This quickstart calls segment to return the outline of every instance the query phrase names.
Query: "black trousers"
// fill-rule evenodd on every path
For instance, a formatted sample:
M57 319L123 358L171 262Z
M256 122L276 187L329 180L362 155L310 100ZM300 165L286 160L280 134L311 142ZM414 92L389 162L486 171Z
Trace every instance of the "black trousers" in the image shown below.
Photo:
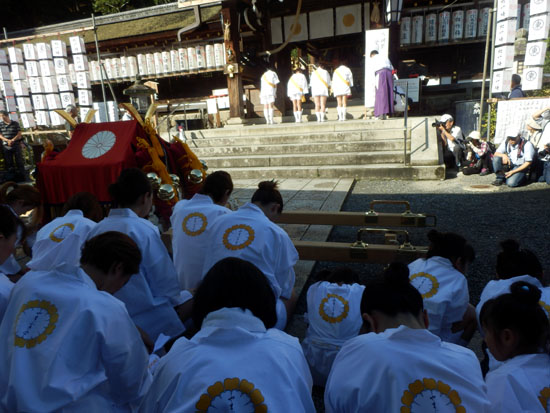
M25 177L25 171L24 158L23 158L21 142L20 141L15 143L12 147L2 144L3 155L5 162L6 170L14 174L23 181Z

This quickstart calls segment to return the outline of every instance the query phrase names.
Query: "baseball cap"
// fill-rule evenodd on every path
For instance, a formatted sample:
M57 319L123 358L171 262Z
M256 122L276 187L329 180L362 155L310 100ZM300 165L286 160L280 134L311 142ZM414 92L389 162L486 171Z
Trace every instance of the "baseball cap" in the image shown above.
M450 120L454 120L454 118L449 114L445 114L441 116L440 121L441 122L446 122Z
M481 136L479 131L472 131L468 136L468 138L477 140L481 140Z
M520 129L518 126L514 125L513 126L509 126L506 130L506 137L517 137L520 133Z

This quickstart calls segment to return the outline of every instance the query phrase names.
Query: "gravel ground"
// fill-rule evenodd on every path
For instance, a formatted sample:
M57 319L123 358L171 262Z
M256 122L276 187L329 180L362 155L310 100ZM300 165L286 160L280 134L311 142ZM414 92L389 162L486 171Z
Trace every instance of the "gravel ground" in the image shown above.
M462 235L469 241L476 251L476 258L470 267L467 274L471 303L477 305L482 290L487 282L495 277L496 256L499 251L499 242L508 238L514 238L525 248L531 249L538 257L542 264L548 279L550 272L550 215L548 211L550 204L550 187L542 183L532 183L521 188L495 187L490 185L495 175L484 176L458 176L449 172L446 181L359 181L355 183L341 210L346 211L368 211L370 202L374 200L405 200L410 202L412 212L437 215L437 230L446 232L451 231ZM358 227L334 227L328 241L341 242L354 242ZM366 281L380 272L383 266L372 264L348 264L361 275L362 281ZM410 238L413 245L428 245L426 235L430 228L409 228ZM324 412L323 399L323 388L314 388L314 400L318 412ZM303 290L295 314L303 314L306 310L305 294L311 281L311 276ZM402 212L404 207L388 205L375 208L380 212ZM469 347L480 356L481 339L477 333ZM312 274L324 268L340 265L339 263L317 262ZM488 188L474 189L471 185L488 185Z

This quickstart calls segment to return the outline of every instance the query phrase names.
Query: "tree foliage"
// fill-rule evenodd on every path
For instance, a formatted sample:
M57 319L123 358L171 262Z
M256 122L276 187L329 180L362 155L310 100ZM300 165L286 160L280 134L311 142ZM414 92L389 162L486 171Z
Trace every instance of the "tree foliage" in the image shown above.
M93 6L94 12L102 14L109 14L146 7L174 2L174 0L93 0Z

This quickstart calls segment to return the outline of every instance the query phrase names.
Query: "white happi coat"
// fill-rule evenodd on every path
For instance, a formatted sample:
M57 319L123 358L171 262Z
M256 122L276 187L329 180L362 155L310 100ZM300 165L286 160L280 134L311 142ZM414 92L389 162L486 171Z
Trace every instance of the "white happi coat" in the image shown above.
M184 331L184 327L173 307L181 303L179 297L180 289L173 263L164 245L161 240L158 228L148 221L139 217L129 208L111 209L108 217L99 222L89 234L88 239L108 231L118 231L127 235L135 241L139 248L142 255L142 260L139 273L131 277L129 282L114 295L125 303L129 313L136 324L145 331L154 343L160 333L172 337L180 334Z
M427 259L418 259L409 265L411 283L422 295L424 306L428 313L429 319L429 331L438 336L444 341L455 342L459 340L461 332L451 333L451 327L454 322L461 321L468 307L469 301L469 295L467 281L463 274L454 268L451 262L446 258L435 256Z
M6 310L11 292L13 288L14 284L6 275L0 273L0 323Z
M251 262L261 270L270 282L276 297L291 298L295 280L294 266L298 259L298 254L287 233L275 223L271 222L257 205L250 203L246 203L235 212L218 218L208 230L210 251L205 257L204 270L205 275L213 265L222 259L228 257L236 257Z
M332 79L332 88L334 96L351 95L351 88L353 85L353 78L351 70L347 66L341 65L334 71Z
M331 85L331 81L329 73L324 69L318 68L310 75L310 84L311 92L312 96L329 96L329 89Z
M472 412L481 413L488 412L488 403L485 384L483 380L478 360L472 351L454 344L443 342L436 336L424 329L412 329L405 326L401 326L395 329L389 329L379 334L372 333L361 335L346 342L334 361L325 392L325 407L327 413L388 412Z
M280 82L278 77L276 73L272 70L268 70L261 76L261 83L260 96L262 103L268 103L273 102L276 96L276 85Z
M81 210L70 210L62 217L58 217L47 224L38 231L35 242L32 249L33 252L32 259L27 265L31 270L48 270L55 267L59 264L64 263L78 267L79 265L82 245L86 241L88 234L97 223L85 217Z
M314 384L324 386L334 359L344 342L358 335L362 322L360 311L361 298L365 287L358 284L339 284L322 281L310 286L307 293L307 315L309 326L302 346L313 376Z
M266 330L264 324L249 311L238 308L223 308L207 315L203 322L201 330L190 340L183 338L178 339L168 354L160 360L152 385L140 408L141 413L200 412L214 411L227 412L316 412L311 397L312 382L308 367L297 339L275 329Z
M308 87L308 83L306 78L303 73L294 73L290 78L287 84L287 96L292 99L296 100L301 98L301 96L307 93Z
M129 411L138 404L150 385L151 379L147 369L148 355L140 336L125 308L124 304L109 294L97 290L93 281L83 270L72 267L59 267L51 271L28 272L14 287L0 330L0 405L8 412L87 412L91 413Z
M204 256L209 250L207 234L207 229L218 216L232 212L228 208L215 204L210 196L200 194L196 194L189 200L181 200L175 205L170 219L173 233L172 238L172 243L174 262L181 288L189 290L196 289L202 279L203 273Z
M486 377L487 391L493 412L504 413L516 413L520 412L539 413L549 412L550 406L550 356L546 354L527 354L517 356L507 360L494 370L489 372Z

